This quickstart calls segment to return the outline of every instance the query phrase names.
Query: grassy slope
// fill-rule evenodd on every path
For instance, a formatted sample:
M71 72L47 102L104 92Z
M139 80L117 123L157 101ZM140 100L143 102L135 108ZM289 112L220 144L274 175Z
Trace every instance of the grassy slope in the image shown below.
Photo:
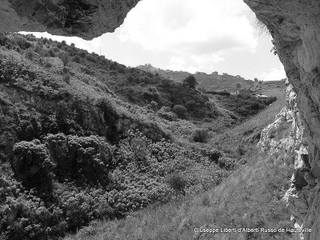
M20 66L24 66L36 75L35 81L31 83L25 78L10 79L10 81L2 83L1 99L8 100L22 107L23 111L32 116L28 107L38 107L37 103L42 105L38 108L52 109L53 118L56 101L46 102L38 95L41 89L49 96L64 92L69 93L70 101L77 97L91 109L95 106L94 102L101 98L112 100L115 108L134 123L139 124L150 122L155 123L163 129L172 131L175 138L181 143L180 148L185 149L212 149L218 146L230 157L236 160L240 160L238 149L244 137L253 136L261 130L282 106L282 96L279 90L271 86L274 95L278 95L278 101L250 120L252 124L245 123L230 130L225 134L221 135L217 133L217 125L225 129L235 123L226 115L212 119L208 122L180 120L171 122L158 117L154 112L143 107L149 100L144 98L140 98L140 94L149 91L149 87L157 85L158 81L165 82L165 80L138 70L128 68L95 55L89 54L68 46L62 46L60 50L58 48L56 55L67 52L71 53L67 66L70 77L69 81L65 81L63 77L63 66L42 65L40 60L46 59L47 55L33 56L32 60L26 56L28 51L17 51L4 48L0 50L1 58L10 60ZM93 226L92 233L99 234L92 239L99 239L100 231L104 236L108 231L106 238L115 239L113 234L119 234L120 239L134 239L131 235L135 232L149 234L151 239L176 239L175 234L179 234L174 229L181 226L180 236L190 236L190 228L184 228L185 224L192 226L202 224L207 217L201 214L209 207L213 212L217 211L217 205L213 205L212 202L222 204L223 200L210 195L219 190L210 190L199 199L200 203L190 195L185 199L177 200L177 203L172 202L167 205L154 208L154 206L135 214L142 217L146 223L143 227L152 229L148 231L138 227L141 221L140 217L134 217L101 225L101 231ZM177 163L181 168L183 173L196 180L214 175L214 170L220 170L212 163L213 170L203 162L186 165L186 159L182 159ZM212 128L212 140L205 144L201 143L190 143L189 140L193 130L198 127ZM237 187L236 183L239 176L235 175L234 180L230 179L222 184L218 188L227 188L225 199L234 199L232 194ZM53 49L58 43L49 41L44 41L43 51ZM256 158L249 149L242 152L242 158L247 160ZM250 169L254 172L257 168L254 164L249 170L236 172L247 182L245 172L250 173ZM169 85L177 90L182 89L178 84ZM169 98L164 90L160 95L164 99ZM128 97L132 92L135 98L130 101ZM90 124L91 130L96 130L95 124ZM255 129L253 133L245 134L254 127ZM194 215L194 221L186 217ZM74 58L80 56L80 63ZM36 102L32 100L34 96L38 97ZM225 222L229 220L228 216L224 216ZM196 94L200 101L203 96ZM30 100L21 100L22 96ZM235 207L232 214L239 209ZM177 166L173 166L173 170L177 170ZM82 239L88 239L87 234ZM148 239L146 235L141 239ZM193 94L198 91L193 91L189 95ZM231 121L226 125L225 121ZM186 131L183 135L180 131ZM6 168L0 171L8 171ZM106 230L109 226L112 230ZM222 214L229 211L222 211ZM103 123L98 125L107 125Z
M261 153L253 146L246 150L243 157L247 163L241 167L222 183L215 188L196 196L188 196L169 203L163 206L153 206L133 214L125 219L108 222L97 222L83 229L77 234L66 238L66 240L93 240L130 239L134 240L143 239L164 239L168 240L179 239L213 239L211 234L195 234L192 229L202 227L247 227L251 228L260 227L268 228L289 226L289 215L281 200L290 175L286 167L282 158L277 156L268 156ZM273 121L274 117L284 105L284 94L282 89L275 87L267 87L263 93L277 95L278 100L266 109L242 124L217 137L213 141L220 141L220 146L232 152L235 145L254 135L264 127ZM290 235L285 233L277 234L264 234L229 235L227 239L289 239ZM224 239L222 235L214 239Z

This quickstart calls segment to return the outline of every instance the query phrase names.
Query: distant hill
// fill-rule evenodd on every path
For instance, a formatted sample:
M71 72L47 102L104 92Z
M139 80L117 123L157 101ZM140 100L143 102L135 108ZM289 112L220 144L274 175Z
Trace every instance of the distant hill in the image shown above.
M248 89L254 85L254 83L252 80L248 80L238 75L237 76L233 76L225 73L221 75L216 72L209 74L201 72L196 72L198 73L193 74L197 80L200 88L204 88L208 90L225 90L231 92L235 91L238 83L240 83L243 89ZM177 82L182 82L186 77L190 75L190 73L182 71L162 70L164 69L156 68L149 64L145 64L147 65L143 65L136 67L144 71L159 75L165 78L170 79Z

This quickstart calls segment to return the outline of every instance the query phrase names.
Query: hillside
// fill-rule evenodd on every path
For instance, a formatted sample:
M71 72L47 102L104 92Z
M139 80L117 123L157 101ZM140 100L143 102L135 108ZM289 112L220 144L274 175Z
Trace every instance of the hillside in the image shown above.
M0 34L0 41L0 209L0 238L7 240L35 240L60 239L67 233L75 231L95 220L110 220L123 218L132 212L154 204L164 204L170 202L180 196L191 196L221 184L228 176L242 165L240 160L247 150L238 151L242 141L235 142L231 151L218 144L221 131L238 126L269 107L282 105L281 85L262 88L261 93L267 89L276 90L266 98L261 98L254 95L230 94L206 94L194 88L139 69L130 68L69 45L43 38L38 39L31 35L9 34ZM262 128L257 128L254 134L258 134Z
M279 143L283 139L290 138L290 126L284 122L279 126L273 123L275 117L285 105L285 97L283 88L270 88L263 89L263 93L277 96L278 100L258 114L253 116L248 120L213 137L209 146L216 146L226 157L217 161L220 165L231 169L235 159L242 164L216 187L208 187L203 191L194 195L192 194L182 197L163 205L153 205L145 209L131 214L124 219L106 222L95 222L74 235L67 236L64 240L83 240L116 239L123 240L130 239L134 240L143 239L189 240L194 239L211 239L213 234L204 230L225 228L247 228L251 229L258 228L273 229L284 228L293 229L292 225L289 221L290 215L281 198L284 194L284 190L288 187L288 183L291 173L286 164L290 158L290 153L283 154L282 151L287 151L291 141ZM292 233L275 233L247 232L241 233L231 233L227 232L214 235L217 239L254 239L259 240L280 239L284 240L292 239ZM278 152L270 154L270 152L262 152L258 143L263 130L269 123L272 128L281 128L279 134L283 135L279 139L276 134L275 143L278 148ZM264 135L260 144L267 140ZM276 119L281 119L282 112ZM279 133L275 129L274 134ZM201 234L200 229L204 229Z
M225 73L221 75L217 73L219 72L214 72L210 74L200 72L196 72L198 73L193 74L197 80L199 84L199 88L203 88L209 90L221 91L225 90L231 92L237 91L237 84L240 84L243 89L248 89L254 86L254 81L245 79L240 76L233 76ZM165 78L170 79L177 82L181 82L190 75L190 73L182 71L163 70L159 68L156 68L149 64L145 64L147 65L143 65L136 67L149 73L157 74Z

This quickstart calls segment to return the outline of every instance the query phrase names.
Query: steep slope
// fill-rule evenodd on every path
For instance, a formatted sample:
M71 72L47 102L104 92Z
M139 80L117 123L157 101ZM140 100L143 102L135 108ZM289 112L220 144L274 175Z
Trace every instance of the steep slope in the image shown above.
M26 31L41 32L46 31L52 34L78 36L87 39L91 39L100 35L106 32L111 32L121 25L129 10L135 6L139 0L128 0L124 1L108 0L89 0L91 1L83 0L74 1L62 0L57 1L55 0L44 1L32 0L27 1L21 0L1 0L0 15L1 19L0 26L0 32L11 32Z
M253 0L244 0L257 15L257 18L265 24L269 30L274 40L275 49L281 60L285 68L289 81L292 83L297 94L297 103L305 130L305 134L308 145L309 154L301 153L299 158L305 159L302 167L304 171L309 177L300 177L300 181L311 182L303 187L296 187L297 194L293 197L308 200L306 207L303 211L298 214L299 210L293 205L292 212L296 218L297 224L304 228L312 228L312 232L304 234L304 239L311 240L315 240L319 238L320 226L319 221L320 217L318 184L315 184L320 176L320 164L319 160L320 138L320 113L319 109L320 105L319 85L320 73L320 54L318 50L320 46L320 6L319 1L315 0L306 1L292 0L261 0L257 1ZM299 169L294 177L301 176Z
M197 129L193 121L193 113L200 122L204 117L216 117L213 103L199 91L140 70L126 67L97 55L48 39L36 39L33 35L7 34L0 34L0 218L0 238L12 240L29 239L27 240L58 239L68 232L76 230L93 220L117 218L155 202L166 202L177 192L181 194L188 192L200 191L204 186L219 184L231 171L216 162L224 159L221 153L201 143L193 142L190 135ZM172 116L171 106L188 105L184 118L166 119L162 117L166 114ZM177 129L179 125L188 128L189 134L184 141L173 141L182 135L169 133L172 128ZM209 129L204 129L200 132L199 142L207 137ZM153 100L152 96L159 96Z

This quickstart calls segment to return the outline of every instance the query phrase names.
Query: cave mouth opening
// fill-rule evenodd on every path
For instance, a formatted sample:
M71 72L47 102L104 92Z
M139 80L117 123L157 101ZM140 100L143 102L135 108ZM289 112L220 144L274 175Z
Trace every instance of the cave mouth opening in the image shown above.
M229 0L221 2L216 0L212 1L204 0L197 1L191 0L176 0L172 1L166 0L159 2L155 0L145 0L140 2L129 12L124 21L113 33L108 33L88 41L75 37L54 36L47 33L33 33L38 37L45 37L60 41L65 41L69 44L73 43L78 47L102 55L109 59L131 67L149 64L156 68L193 73L202 72L209 74L216 72L242 76L246 79L273 80L278 80L286 78L284 70L277 56L270 52L273 47L270 34L263 25L259 23L253 13L244 2Z

